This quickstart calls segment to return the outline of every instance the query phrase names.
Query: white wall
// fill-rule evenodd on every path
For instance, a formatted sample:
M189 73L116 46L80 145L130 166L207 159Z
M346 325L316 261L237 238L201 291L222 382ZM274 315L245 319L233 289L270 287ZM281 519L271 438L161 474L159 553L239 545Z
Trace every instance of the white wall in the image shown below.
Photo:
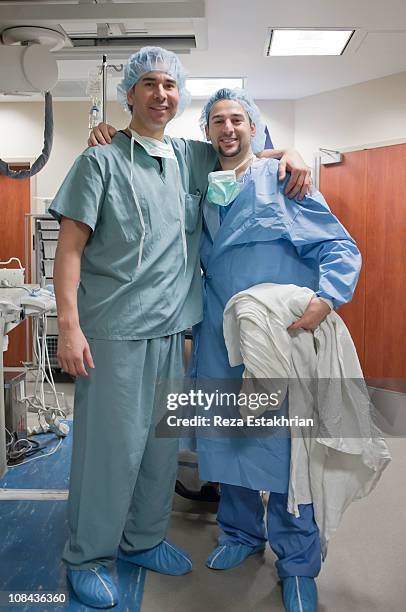
M379 143L388 143L393 141L406 140L406 72L401 73L297 100L295 104L295 146L302 154L309 165L313 163L313 154L321 147L333 149L350 148Z
M293 100L258 100L257 103L261 112L262 117L267 125L275 148L286 148L294 146L294 106L295 104Z
M36 191L33 196L50 197L54 195L77 155L86 147L88 132L87 126L89 107L87 102L54 102L54 143L50 160L44 169L37 175L36 186L34 181L33 187ZM43 104L38 102L23 102L19 103L0 103L0 132L1 136L0 157L7 160L12 159L28 160L37 157L41 151L43 142L44 108ZM293 146L294 138L294 106L292 101L263 101L259 103L268 124L275 147ZM203 101L195 101L182 116L170 123L167 131L169 135L199 139L203 137L198 124ZM128 124L129 116L115 103L109 103L107 121L120 129ZM33 200L32 212L42 212L40 202Z
M42 197L53 197L58 188L77 155L87 146L88 131L87 127L89 106L86 102L54 102L54 140L53 149L48 163L42 171L37 175L36 184L36 194L31 195ZM19 103L0 103L0 131L1 137L0 156L4 159L28 159L37 157L41 152L43 144L44 114L44 106L40 103L23 102ZM118 106L114 105L111 112L111 121L121 127L125 122L125 116ZM34 202L33 212L39 212L40 208L34 209L38 202Z

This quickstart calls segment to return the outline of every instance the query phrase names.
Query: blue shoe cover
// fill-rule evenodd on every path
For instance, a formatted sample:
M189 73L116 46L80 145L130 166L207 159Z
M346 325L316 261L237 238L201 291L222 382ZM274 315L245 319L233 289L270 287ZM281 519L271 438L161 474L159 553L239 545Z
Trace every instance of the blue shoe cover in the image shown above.
M213 551L206 560L206 566L211 569L222 570L230 569L239 565L249 556L264 550L265 546L264 545L254 546L250 546L236 542L227 542L227 543L220 545L216 548Z
M107 569L101 566L98 566L94 568L85 570L74 570L68 567L67 575L73 590L80 602L88 606L105 609L114 607L118 602L118 594L117 589Z
M186 574L192 571L192 562L189 556L183 550L168 542L164 539L160 544L150 549L129 553L119 550L118 558L122 560L162 574L177 576Z
M317 612L317 588L314 578L310 577L303 577L293 576L282 579L283 602L286 612Z

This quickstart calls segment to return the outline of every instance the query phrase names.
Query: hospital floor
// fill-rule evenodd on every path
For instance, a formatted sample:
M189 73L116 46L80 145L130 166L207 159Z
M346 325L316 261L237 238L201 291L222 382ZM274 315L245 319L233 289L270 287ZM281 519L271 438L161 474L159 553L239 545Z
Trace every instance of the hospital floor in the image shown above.
M337 535L330 543L329 552L318 581L320 612L405 612L406 605L406 439L388 439L393 459L375 490L365 499L353 503L346 512ZM241 566L228 571L213 571L205 567L205 559L216 544L217 529L212 506L186 500L175 495L173 510L168 538L188 551L192 558L194 566L193 572L183 577L170 577L148 572L146 576L142 612L246 612L283 612L280 589L274 565L275 558L268 546L265 553L252 556ZM64 391L67 407L72 408L73 384L58 384L58 390Z

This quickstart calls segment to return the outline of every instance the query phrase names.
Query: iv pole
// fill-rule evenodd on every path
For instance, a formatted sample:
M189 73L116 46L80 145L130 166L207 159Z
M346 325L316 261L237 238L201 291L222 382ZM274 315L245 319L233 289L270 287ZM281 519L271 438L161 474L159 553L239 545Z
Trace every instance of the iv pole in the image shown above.
M117 72L123 72L123 64L115 65L107 63L107 56L103 54L102 59L102 65L101 69L102 77L102 97L101 102L102 118L102 122L106 124L107 102L107 86L108 70L109 68L114 70Z
M106 123L107 89L107 56L103 54L102 65L102 123Z

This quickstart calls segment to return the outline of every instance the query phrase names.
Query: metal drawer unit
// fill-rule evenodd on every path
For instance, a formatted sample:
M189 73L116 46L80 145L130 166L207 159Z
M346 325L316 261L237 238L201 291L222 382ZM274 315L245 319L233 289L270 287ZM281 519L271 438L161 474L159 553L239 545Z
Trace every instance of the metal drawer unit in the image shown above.
M54 261L59 232L59 223L49 215L35 215L33 219L33 246L35 254L35 272L36 282L40 284L53 284ZM56 358L58 333L57 322L57 317L48 316L47 344L51 365L58 368L57 356Z

